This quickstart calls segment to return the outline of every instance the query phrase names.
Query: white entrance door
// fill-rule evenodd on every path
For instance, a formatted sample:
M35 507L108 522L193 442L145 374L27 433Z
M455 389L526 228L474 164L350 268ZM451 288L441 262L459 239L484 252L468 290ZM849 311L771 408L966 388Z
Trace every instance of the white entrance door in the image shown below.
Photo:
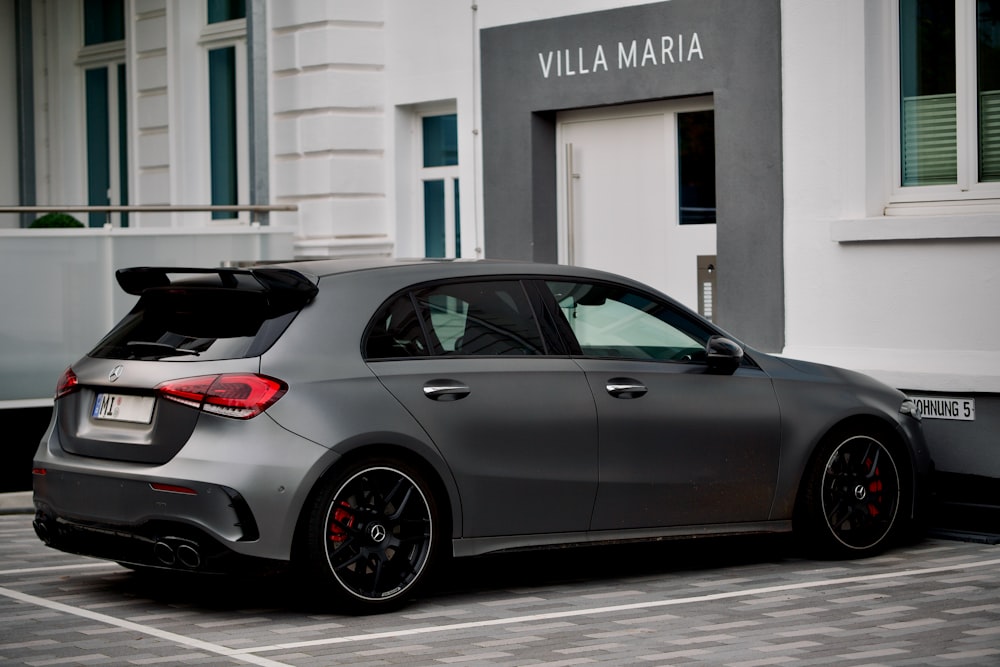
M698 310L699 295L697 261L698 255L715 255L716 239L715 224L681 224L678 167L678 113L711 109L711 98L680 102L647 104L560 113L557 124L558 174L560 186L560 262L613 271L642 281L669 294L694 310Z

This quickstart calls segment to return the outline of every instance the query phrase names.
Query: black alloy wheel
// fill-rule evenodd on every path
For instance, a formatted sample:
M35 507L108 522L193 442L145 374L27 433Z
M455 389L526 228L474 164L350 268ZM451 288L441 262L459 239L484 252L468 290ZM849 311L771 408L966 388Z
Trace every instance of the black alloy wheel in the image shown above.
M849 435L842 434L827 440L826 447L821 450L806 482L805 495L807 529L811 534L813 545L823 550L831 550L837 556L866 556L877 552L887 545L900 523L905 500L903 478L892 450L882 438L871 435L854 433Z
M416 471L401 462L386 460L353 466L344 472L319 498L313 509L308 539L311 569L325 581L334 595L352 609L360 611L381 611L403 603L412 596L426 575L439 547L437 507L427 485Z

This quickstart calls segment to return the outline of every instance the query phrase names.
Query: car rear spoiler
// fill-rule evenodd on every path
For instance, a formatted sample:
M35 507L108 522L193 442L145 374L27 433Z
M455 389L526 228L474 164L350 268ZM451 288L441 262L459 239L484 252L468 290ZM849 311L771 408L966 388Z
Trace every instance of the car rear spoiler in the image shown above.
M123 290L130 295L141 295L147 290L173 287L192 287L224 289L238 289L261 292L284 301L304 305L310 302L318 292L317 279L291 269L277 268L225 268L157 267L132 267L116 271L116 279ZM214 276L218 280L199 282L197 276Z

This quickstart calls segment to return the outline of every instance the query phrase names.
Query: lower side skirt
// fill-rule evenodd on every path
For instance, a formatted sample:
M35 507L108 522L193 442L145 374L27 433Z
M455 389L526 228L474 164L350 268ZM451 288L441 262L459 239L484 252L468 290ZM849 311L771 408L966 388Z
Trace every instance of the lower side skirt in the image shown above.
M453 539L453 553L455 557L475 556L490 553L579 546L635 542L652 542L673 539L681 539L779 533L788 533L792 531L792 520L772 521L671 527L650 529L638 529L514 536Z

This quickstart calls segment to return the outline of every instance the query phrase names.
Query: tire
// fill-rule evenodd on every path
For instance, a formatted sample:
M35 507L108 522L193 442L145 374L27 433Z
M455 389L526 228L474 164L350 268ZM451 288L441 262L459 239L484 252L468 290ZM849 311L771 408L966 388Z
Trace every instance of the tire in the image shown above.
M433 562L439 559L443 537L438 507L430 488L418 471L403 462L392 459L380 459L357 463L343 470L317 495L310 512L306 533L305 554L309 582L351 611L365 613L385 611L399 607L412 599L429 575Z
M903 530L909 506L905 460L884 434L853 430L834 432L821 444L804 479L803 500L799 515L800 532L815 555L841 557L864 557L876 554L888 547Z

